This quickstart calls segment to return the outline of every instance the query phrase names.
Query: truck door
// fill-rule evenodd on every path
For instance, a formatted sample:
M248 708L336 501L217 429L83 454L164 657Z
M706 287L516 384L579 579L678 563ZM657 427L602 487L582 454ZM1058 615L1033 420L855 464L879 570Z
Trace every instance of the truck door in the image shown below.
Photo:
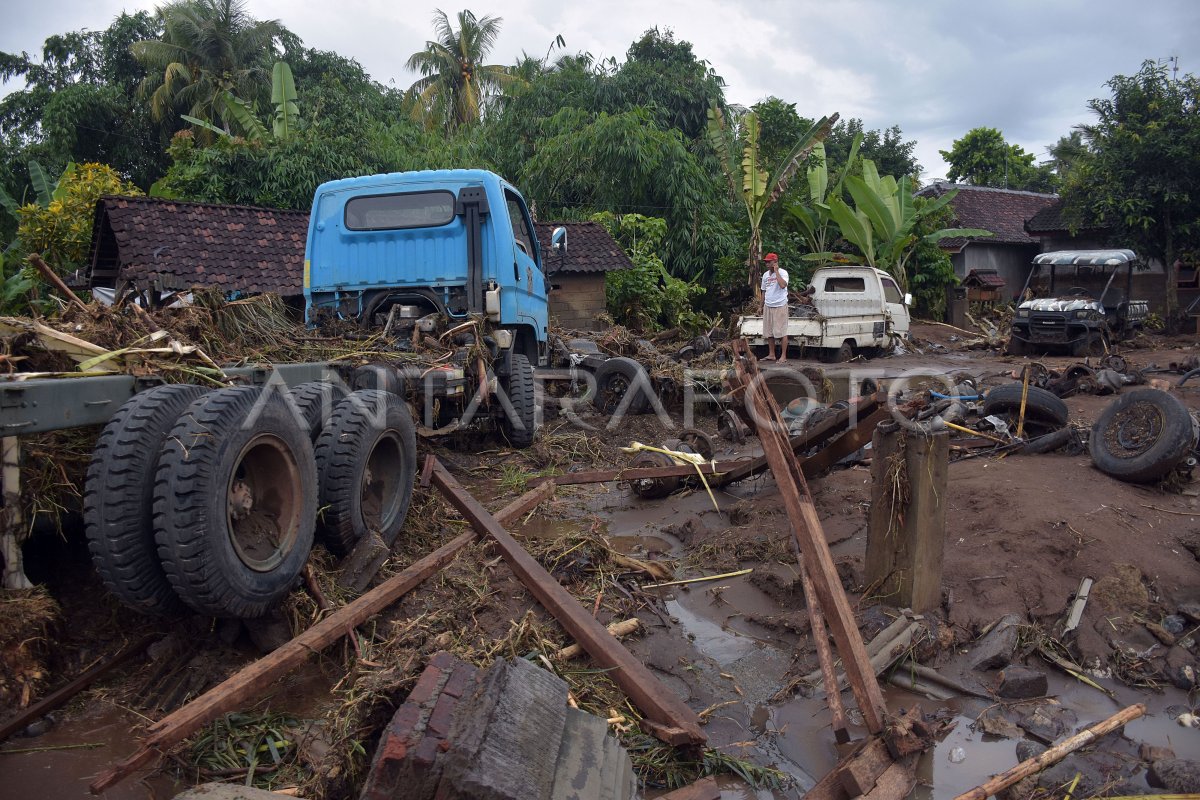
M536 332L540 329L539 320L544 320L546 313L546 294L545 279L540 266L536 243L525 206L520 197L510 190L505 189L505 200L513 235L512 284L506 275L499 280L502 286L502 323L530 325ZM513 304L505 301L506 294Z
M904 303L904 297L895 281L889 277L880 276L883 289L885 308L891 317L893 326L892 328L895 333L903 337L907 337L910 325L910 318L908 306Z

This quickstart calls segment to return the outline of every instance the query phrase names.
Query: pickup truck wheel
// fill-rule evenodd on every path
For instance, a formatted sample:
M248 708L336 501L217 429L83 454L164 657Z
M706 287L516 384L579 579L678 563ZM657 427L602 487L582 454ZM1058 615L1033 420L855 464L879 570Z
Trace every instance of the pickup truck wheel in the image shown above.
M177 595L195 611L210 616L244 618L261 617L294 586L307 559L313 540L317 503L316 468L311 442L281 394L253 387L233 387L213 391L198 398L181 415L166 440L157 468L154 492L154 527L160 561Z
M827 356L823 360L827 363L844 363L850 361L854 355L853 347L850 341L844 341L838 349L827 348L824 352Z
M1032 422L1048 430L1056 430L1065 426L1070 418L1067 406L1059 397L1048 391L1031 385L1028 389L1025 413L1027 426ZM1023 386L1019 382L998 386L989 391L984 400L984 415L1019 415L1020 411Z
M1029 348L1027 344L1024 340L1020 339L1011 334L1005 349L1005 354L1013 356L1022 356L1029 353Z
M301 427L308 431L311 439L314 443L330 418L336 405L348 395L347 389L340 383L321 381L312 381L301 384L290 390L288 394L291 401L295 405Z
M666 497L679 488L680 482L679 477L663 477L661 478L649 478L630 480L630 486L634 493L645 499L658 499ZM650 451L642 451L632 461L632 468L667 467L674 466L674 461L666 454Z
M611 415L619 409L627 396L630 398L625 411L632 414L644 413L650 407L650 401L646 394L645 386L649 384L649 379L640 363L628 357L614 357L605 360L598 368L596 374L597 392L594 403L601 412Z
M102 582L120 601L146 614L169 615L183 611L183 606L167 578L158 557L153 525L153 498L156 467L164 443L183 410L208 390L198 386L178 384L154 387L136 395L121 406L102 431L90 462L85 486L83 514L89 551Z
M506 389L511 409L501 409L504 414L502 428L510 443L519 448L527 448L532 444L536 434L536 408L535 385L533 369L527 357L522 354L513 354L511 358L511 367Z
M319 532L326 546L338 555L348 554L360 539L372 532L377 532L389 548L395 541L404 523L411 500L416 470L416 450L415 429L410 410L404 400L392 393L378 390L360 390L350 394L339 403L317 441L315 453L319 479L319 504L322 509Z
M1090 455L1096 467L1107 474L1127 482L1148 483L1164 477L1184 460L1196 445L1195 423L1187 408L1176 397L1155 389L1139 389L1123 394L1106 408L1092 428L1089 445Z

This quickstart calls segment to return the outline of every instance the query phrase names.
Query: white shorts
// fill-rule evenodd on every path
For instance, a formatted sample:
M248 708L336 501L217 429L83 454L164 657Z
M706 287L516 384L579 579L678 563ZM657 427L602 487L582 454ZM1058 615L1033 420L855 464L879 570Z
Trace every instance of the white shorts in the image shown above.
M766 338L775 339L783 339L787 334L788 308L786 305L777 307L765 307L763 333Z

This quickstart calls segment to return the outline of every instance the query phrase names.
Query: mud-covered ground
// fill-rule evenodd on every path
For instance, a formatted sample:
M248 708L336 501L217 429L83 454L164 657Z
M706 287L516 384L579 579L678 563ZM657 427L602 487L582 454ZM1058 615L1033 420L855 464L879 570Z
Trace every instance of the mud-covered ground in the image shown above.
M1194 706L1193 696L1170 677L1199 669L1191 604L1200 604L1200 481L1164 488L1121 483L1094 469L1085 449L1040 455L953 455L947 492L943 607L926 615L914 653L921 661L990 696L998 675L968 667L976 639L1007 613L1020 617L1019 657L1049 677L1049 699L1023 702L964 697L938 702L888 687L891 711L916 704L957 724L920 765L921 796L950 798L1017 762L1017 743L1051 739L1108 716L1131 702L1146 702L1150 713L1098 748L1106 756L1070 762L1084 786L1107 793L1149 792L1140 745L1170 747L1180 759L1200 759L1200 732L1174 720ZM816 667L787 518L770 475L741 482L711 498L697 486L661 500L641 500L621 483L562 487L537 513L509 527L603 623L637 615L647 631L627 645L704 717L713 752L778 771L776 788L753 791L734 775L722 778L726 797L797 797L837 761L824 701L809 698L802 677ZM62 608L54 621L39 617L23 640L23 669L46 673L32 683L43 691L147 632L169 635L146 660L133 662L33 729L0 747L33 751L0 756L0 797L84 797L90 777L134 749L140 726L254 658L271 632L250 634L238 625L194 619L168 624L135 616L104 596L70 522L63 537L44 535L27 545L30 574ZM303 796L351 797L379 730L431 653L444 648L472 661L551 654L567 641L487 544L478 544L349 642L337 645L270 692L258 709L287 715L293 755L273 786L299 785ZM636 441L657 445L675 431L651 413L607 427L608 419L583 409L584 428L551 413L541 441L524 454L477 442L439 453L461 482L496 509L520 492L528 475L629 463L618 447ZM860 462L811 481L817 510L865 639L875 635L898 613L862 584L871 484L870 467ZM869 376L885 384L916 373L971 373L988 385L1007 382L1026 360L960 349L947 328L917 326L921 352L826 368L836 400ZM160 797L220 773L219 760L205 757L200 736L153 773L142 773L108 793L109 798ZM464 524L435 497L418 489L406 537L386 571L394 571L464 530ZM1084 577L1096 580L1080 629L1066 651L1102 689L1085 685L1028 651L1052 637ZM586 658L558 667L584 708L625 716L621 695L590 671ZM1193 336L1123 350L1131 365L1164 367L1200 353ZM680 579L752 568L749 575L640 592L656 579L622 563L614 554L630 555ZM1081 394L1067 399L1072 424L1087 429L1113 398ZM312 601L299 590L289 601L275 638L317 618ZM318 577L336 604L347 600L333 589L328 558L318 562ZM1191 409L1200 410L1199 383L1171 391ZM740 449L717 438L718 457L753 451L755 439ZM649 761L657 754L629 729L625 739ZM715 418L701 409L693 424L715 434ZM1167 644L1161 634L1181 618L1186 627ZM1041 360L1055 370L1076 360L1052 356ZM776 395L786 403L788 382L781 377Z

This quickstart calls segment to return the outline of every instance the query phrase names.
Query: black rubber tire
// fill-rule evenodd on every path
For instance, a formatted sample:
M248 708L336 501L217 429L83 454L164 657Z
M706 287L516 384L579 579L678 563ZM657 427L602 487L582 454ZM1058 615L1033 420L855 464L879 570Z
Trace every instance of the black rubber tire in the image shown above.
M138 394L123 404L105 426L97 442L87 474L83 503L85 531L91 558L104 585L123 603L143 613L167 616L184 610L158 559L153 524L153 498L156 467L164 443L183 410L208 390L199 386L176 384L154 387Z
M513 354L511 358L510 371L505 388L511 408L504 408L501 403L502 429L509 442L517 448L526 448L531 446L536 436L536 404L534 370L528 358L522 354Z
M1043 435L1032 438L1021 447L1020 452L1027 454L1042 454L1052 452L1066 446L1074 436L1074 430L1069 426L1065 426L1059 429Z
M638 479L630 481L630 487L635 494L644 499L660 499L668 496L679 488L681 481L679 477L664 477L662 478ZM652 451L644 451L635 456L631 463L632 468L665 467L674 466L674 461L665 454Z
M319 479L319 504L322 510L318 528L322 541L336 555L348 554L360 539L371 531L377 532L390 549L403 526L411 500L416 472L416 436L411 411L403 399L391 393L377 390L360 390L350 394L339 403L317 441L315 452Z
M264 615L295 585L312 547L317 507L316 465L311 442L281 393L252 387L234 387L212 391L193 402L183 413L169 435L159 460L154 493L154 523L159 559L176 594L196 612L215 617L253 618ZM242 495L245 506L239 510L234 492Z
M314 443L330 418L336 405L347 396L348 390L340 383L321 381L312 381L298 385L289 391L289 398L295 405L302 428L308 431L310 438Z
M1057 429L1066 425L1069 419L1069 409L1059 397L1048 391L1031 385L1028 389L1026 404L1026 419L1032 419ZM1013 383L998 386L990 390L984 399L984 415L1000 415L1020 412L1023 384Z
M1127 482L1148 483L1164 477L1184 460L1197 444L1193 419L1187 408L1175 397L1159 390L1146 388L1125 392L1106 408L1093 426L1089 444L1090 455L1096 467L1107 474ZM1127 434L1123 426L1137 421L1129 419L1140 413L1150 422L1149 444L1132 452L1122 452L1121 436Z
M601 412L610 415L617 411L630 391L635 391L630 397L626 412L632 414L646 413L651 404L644 387L636 387L640 383L649 384L649 378L641 364L633 359L625 357L613 357L604 361L596 371L597 392L593 402Z
M1026 342L1014 336L1010 335L1008 342L1005 349L1005 354L1012 356L1019 356L1028 355L1030 348Z
M350 380L351 390L372 389L387 391L402 396L406 394L405 382L399 370L386 363L371 363L358 367L352 374Z
M853 345L847 340L842 343L837 349L827 348L822 352L824 356L822 360L826 363L844 363L850 361L854 356L854 352Z

